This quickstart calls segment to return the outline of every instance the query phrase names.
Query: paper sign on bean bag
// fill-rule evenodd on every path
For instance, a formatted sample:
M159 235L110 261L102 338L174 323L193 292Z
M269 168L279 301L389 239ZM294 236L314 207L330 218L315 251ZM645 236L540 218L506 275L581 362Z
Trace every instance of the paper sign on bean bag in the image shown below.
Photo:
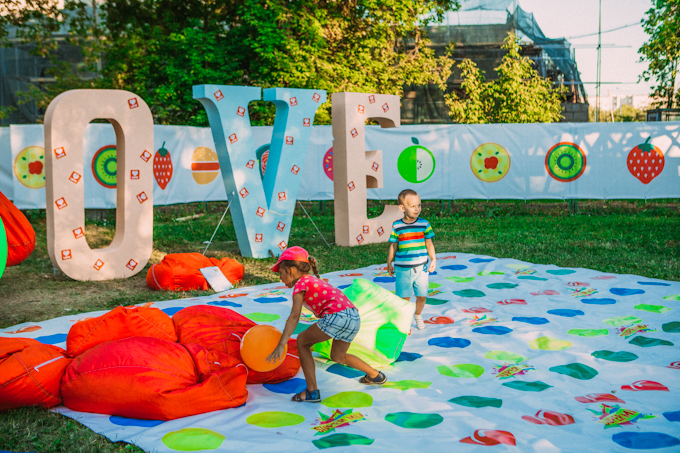
M161 310L151 307L126 307L120 306L103 315L95 318L85 319L74 324L69 331L67 338L67 352L70 357L75 357L92 348L105 342L132 337L152 337L176 343L177 337L172 319Z
M43 344L35 340L26 338L0 338L0 411L25 406L37 406L52 407L61 403L60 386L61 380L70 359L66 358L64 350L55 346Z
M74 359L63 378L61 390L65 406L75 411L90 412L140 419L170 420L202 413L241 406L246 401L247 395L246 385L247 371L245 367L227 354L205 348L199 345L183 345L151 337L135 337L104 343L87 351Z
M17 265L24 261L34 251L36 237L35 232L28 220L18 208L0 192L0 219L4 226L6 237L6 267Z
M239 282L244 276L245 269L243 265L234 259L228 258L219 259L206 257L199 253L167 254L160 263L152 265L147 272L146 281L149 288L156 290L176 291L209 290L210 286L201 272L201 268L217 266L232 284Z

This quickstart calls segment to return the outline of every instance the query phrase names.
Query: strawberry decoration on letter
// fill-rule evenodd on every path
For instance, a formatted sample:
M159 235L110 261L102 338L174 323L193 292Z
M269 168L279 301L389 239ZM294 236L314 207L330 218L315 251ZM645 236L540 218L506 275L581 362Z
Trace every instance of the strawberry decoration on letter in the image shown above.
M627 159L627 163L630 173L638 179L644 184L648 184L650 182L663 171L665 160L664 156L661 150L650 143L651 136L643 143L633 148L630 152Z
M164 190L172 177L173 171L171 156L168 150L164 148L165 141L164 141L160 149L155 153L153 161L153 170L154 176L160 188Z

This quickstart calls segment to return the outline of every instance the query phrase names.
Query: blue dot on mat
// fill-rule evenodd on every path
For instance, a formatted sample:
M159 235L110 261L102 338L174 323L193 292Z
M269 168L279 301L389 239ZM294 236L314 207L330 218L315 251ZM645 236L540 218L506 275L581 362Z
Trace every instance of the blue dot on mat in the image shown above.
M615 304L616 300L615 299L607 298L595 298L585 299L585 298L580 301L585 304L596 305L606 305Z
M545 272L554 275L567 275L572 274L576 272L575 270L567 269L556 269L552 270L548 270Z
M41 342L39 343L54 345L54 344L58 344L64 342L67 338L67 334L59 333L61 334L56 334L38 337L34 340Z
M402 351L396 361L397 362L411 362L416 360L423 357L422 356L422 355L417 353L413 353L407 352Z
M437 275L437 273L435 270L434 272L430 272L429 275L434 275L432 276Z
M274 303L285 302L287 299L284 297L262 297L260 298L255 298L254 300L255 302L264 303Z
M390 277L384 276L386 277L377 277L373 279L374 282L387 283L391 283L396 282L396 278L394 277Z
M655 449L675 446L680 445L680 439L677 438L664 433L652 432L623 432L621 433L617 433L612 436L612 440L619 445L626 448L643 450L641 449Z
M566 317L571 317L580 316L584 315L584 312L580 310L562 309L553 309L546 312L549 314Z
M207 305L222 306L238 307L242 307L242 305L233 302L220 300L221 301L216 301L207 303Z
M467 266L463 265L449 265L445 266L442 266L441 269L454 270L460 270L467 269Z
M674 411L672 412L664 412L663 415L668 421L675 422L680 422L680 411Z
M545 324L546 324L550 322L548 319L540 317L513 317L511 321L515 321L522 322L536 325Z
M364 373L360 371L353 368L342 365L335 363L325 370L328 372L348 378L354 378L359 377L364 375Z
M348 285L344 285L338 286L339 289L343 289L347 288L351 286L351 284L346 284Z
M474 259L470 259L469 262L476 263L482 263L491 262L495 260L496 259L490 258L491 259L477 258L472 258Z
M274 384L266 383L262 386L268 390L275 393L286 394L294 394L303 391L307 388L306 381L303 379L298 378L294 378L283 382Z
M611 288L610 291L612 294L620 296L627 296L643 294L645 293L645 291L640 289L622 288Z
M483 334L494 335L503 335L512 332L512 329L502 326L485 326L483 327L478 327L471 330L477 333Z
M185 308L186 307L169 307L161 310L169 316L173 316L176 313Z
M647 281L649 282L636 282L641 285L654 286L672 286L668 283L658 282L651 282Z
M471 342L467 339L447 337L436 337L438 338L433 338L428 341L428 345L441 347L444 348L464 348L470 346Z
M116 416L110 416L109 419L110 422L116 425L123 426L148 427L155 427L165 422L162 420L146 420L138 419Z

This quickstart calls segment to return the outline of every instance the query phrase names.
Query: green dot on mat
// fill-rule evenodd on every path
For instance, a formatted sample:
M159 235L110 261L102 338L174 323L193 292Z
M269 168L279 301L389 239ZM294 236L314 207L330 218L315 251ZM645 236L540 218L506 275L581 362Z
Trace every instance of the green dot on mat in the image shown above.
M476 396L462 396L450 399L449 402L463 406L476 408L489 407L493 407L500 408L502 405L502 401L501 399Z
M571 329L567 331L567 334L572 335L586 337L590 337L605 336L609 333L607 329Z
M420 429L425 429L439 424L443 421L443 417L438 414L426 414L407 412L399 412L397 413L391 413L386 415L385 420L403 428Z
M465 283L470 282L475 280L475 277L465 277L453 276L449 276L451 277L446 277L446 279L455 283Z
M272 314L268 313L264 313L254 312L256 313L245 314L244 316L251 320L255 322L269 322L274 321L280 319L280 315Z
M246 419L246 423L264 428L274 428L297 425L305 421L303 416L297 414L286 412L273 411L269 412L263 412L251 415Z
M504 275L504 273L503 272L489 271L482 271L477 274L477 275L482 276L487 276L500 275Z
M429 388L432 383L428 382L413 380L404 380L400 381L389 381L382 385L383 388L391 388L403 391L406 390L412 389Z
M298 323L292 335L296 335L304 331L310 327L311 327L311 324L308 324Z
M516 278L526 280L547 281L549 279L540 277L533 276L519 276Z
M616 352L605 350L598 350L600 351L595 351L591 354L593 357L605 360L617 362L629 362L637 359L639 357L635 354L630 352L624 351L620 351Z
M533 349L547 350L556 351L562 350L570 348L573 345L570 341L547 337L548 336L545 336L529 341L529 346Z
M556 373L565 375L581 380L588 380L593 378L598 375L598 372L594 369L586 365L578 363L571 363L571 364L556 366L550 368L548 370Z
M459 364L447 366L443 365L437 366L437 371L441 374L445 376L460 378L477 378L484 373L484 368L478 365L474 364Z
M611 326L616 327L624 325L636 324L642 322L641 318L634 316L630 315L628 316L616 317L608 318L603 320L604 323Z
M634 309L641 310L653 313L665 313L672 310L672 309L664 306L656 305L643 304L639 304L633 307L636 308Z
M466 290L454 291L453 290L453 294L462 297L474 298L475 297L485 297L485 293L481 291L474 289L464 289Z
M540 392L552 387L552 386L544 383L540 381L531 382L521 381L513 381L509 382L506 382L501 385L517 390L531 392Z
M567 275L575 273L576 271L568 269L558 269L554 270L548 270L545 272L554 275Z
M431 282L430 281L428 288L429 289L434 289L438 288L442 286L442 284Z
M225 439L224 435L208 429L202 428L184 428L177 431L169 432L162 437L162 441L168 448L179 451L187 451L214 450L220 447Z
M675 344L671 342L666 340L650 338L642 336L637 336L628 342L641 347L666 346L672 346Z
M513 352L506 351L492 350L485 353L485 358L496 360L506 363L511 364L517 364L529 358Z
M486 285L487 288L494 289L511 289L516 287L520 285L517 284L507 283L494 283Z
M673 333L680 333L680 322L676 321L674 321L667 323L663 324L662 329L664 332Z
M680 300L680 294L675 294L677 295L671 295L663 297L664 300Z
M427 298L426 301L426 305L442 305L448 302L447 300L432 298Z
M351 408L370 407L373 403L373 399L371 395L361 392L350 391L346 392L341 392L331 396L322 400L321 404L330 408Z
M322 449L345 446L356 445L371 445L375 440L360 435L344 433L335 433L320 439L312 440L312 442L318 449Z

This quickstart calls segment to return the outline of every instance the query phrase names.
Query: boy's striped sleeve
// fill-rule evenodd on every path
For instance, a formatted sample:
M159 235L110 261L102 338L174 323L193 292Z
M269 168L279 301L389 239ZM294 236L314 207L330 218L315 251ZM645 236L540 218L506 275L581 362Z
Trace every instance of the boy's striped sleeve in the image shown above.
M427 226L424 232L424 239L430 239L434 238L435 235L429 221L427 222Z
M393 225L392 229L388 242L393 243L397 243L399 242L399 238Z

